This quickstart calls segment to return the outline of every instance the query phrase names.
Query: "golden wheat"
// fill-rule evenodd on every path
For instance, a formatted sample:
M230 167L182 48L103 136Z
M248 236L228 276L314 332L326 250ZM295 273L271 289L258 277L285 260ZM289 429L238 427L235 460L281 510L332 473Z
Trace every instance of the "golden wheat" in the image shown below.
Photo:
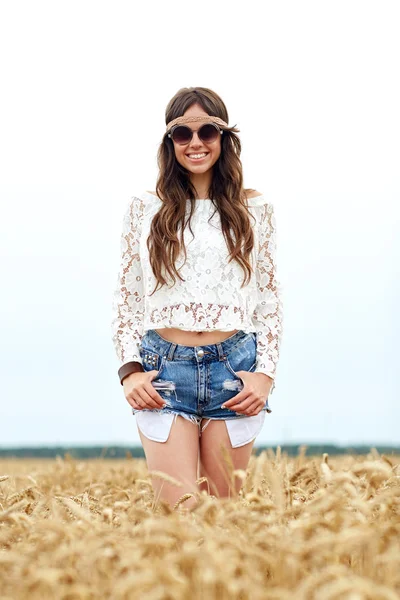
M197 494L198 505L190 511L184 509L186 500L192 497L183 484L164 473L147 470L145 461L127 456L126 460L75 460L69 454L52 460L0 460L0 599L5 600L78 600L82 599L143 600L293 600L398 600L400 596L400 457L381 455L374 449L366 456L351 455L306 457L302 447L297 457L291 458L278 447L276 453L269 449L258 456L252 455L247 471L235 470L227 455L223 459L233 497L220 499L203 491ZM182 494L173 507L155 499L151 483L151 477L182 487ZM236 477L244 484L238 495L233 492ZM201 477L196 483L204 483L208 478Z

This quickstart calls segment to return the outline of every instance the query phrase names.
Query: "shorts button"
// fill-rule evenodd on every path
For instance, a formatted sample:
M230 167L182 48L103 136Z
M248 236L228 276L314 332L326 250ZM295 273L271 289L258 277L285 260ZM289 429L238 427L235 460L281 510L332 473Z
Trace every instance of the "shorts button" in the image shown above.
M203 357L204 355L204 350L200 349L199 351L198 349L198 355L199 357Z

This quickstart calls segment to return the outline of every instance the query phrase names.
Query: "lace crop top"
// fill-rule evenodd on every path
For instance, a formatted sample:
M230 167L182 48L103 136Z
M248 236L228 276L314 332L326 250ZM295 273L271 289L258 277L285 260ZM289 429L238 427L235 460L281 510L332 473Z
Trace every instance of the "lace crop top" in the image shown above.
M256 219L254 227L254 246L251 257L252 265L256 265L251 281L241 289L244 273L242 267L234 260L228 263L229 255L220 224L219 212L210 199L198 200L191 222L194 238L186 226L184 235L187 257L185 265L183 254L179 258L176 267L185 281L177 279L173 287L165 285L150 296L155 287L156 283L151 267L146 244L152 218L161 206L161 199L146 191L139 197L132 196L124 214L121 241L121 263L112 304L112 338L121 366L132 361L143 363L139 351L142 336L150 329L173 327L193 331L208 331L213 330L230 331L235 329L257 333L257 355L255 372L262 372L275 379L282 331L283 315L280 284L277 278L276 255L276 225L273 205L267 202L263 195L248 199L249 209ZM190 199L186 202L190 211ZM274 380L270 393L274 390Z

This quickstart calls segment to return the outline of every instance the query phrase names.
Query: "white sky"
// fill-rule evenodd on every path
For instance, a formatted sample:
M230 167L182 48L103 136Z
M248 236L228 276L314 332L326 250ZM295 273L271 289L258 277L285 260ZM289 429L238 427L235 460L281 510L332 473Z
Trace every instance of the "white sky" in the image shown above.
M399 443L400 401L399 371L400 141L400 6L396 1L208 2L59 2L13 2L0 5L0 156L1 348L0 445L83 444L140 444L136 424L117 377L118 363L110 333L112 295L119 265L119 242L124 209L130 197L155 188L157 149L165 128L164 107L179 88L198 85L213 88L227 104L230 123L240 127L245 185L263 192L274 205L277 220L278 266L284 290L284 334L271 408L256 444L331 442L345 444Z

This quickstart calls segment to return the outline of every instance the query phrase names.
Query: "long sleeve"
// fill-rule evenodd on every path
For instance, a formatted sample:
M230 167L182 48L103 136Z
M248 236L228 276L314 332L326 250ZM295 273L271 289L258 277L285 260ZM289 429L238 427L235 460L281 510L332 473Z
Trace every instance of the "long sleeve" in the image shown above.
M139 246L141 231L141 218L143 214L144 204L141 198L132 197L124 215L120 245L121 251L121 262L112 304L112 338L119 361L123 365L129 362L134 361L143 364L139 349L143 333L144 305L144 293L143 274L140 261Z
M266 203L261 206L261 219L259 232L259 247L256 268L256 278L258 302L252 316L252 321L256 328L257 340L257 355L255 372L264 373L274 379L270 393L271 395L275 387L275 381L276 369L279 358L279 352L283 329L283 305L281 295L281 285L277 277L276 252L276 224L273 204Z

